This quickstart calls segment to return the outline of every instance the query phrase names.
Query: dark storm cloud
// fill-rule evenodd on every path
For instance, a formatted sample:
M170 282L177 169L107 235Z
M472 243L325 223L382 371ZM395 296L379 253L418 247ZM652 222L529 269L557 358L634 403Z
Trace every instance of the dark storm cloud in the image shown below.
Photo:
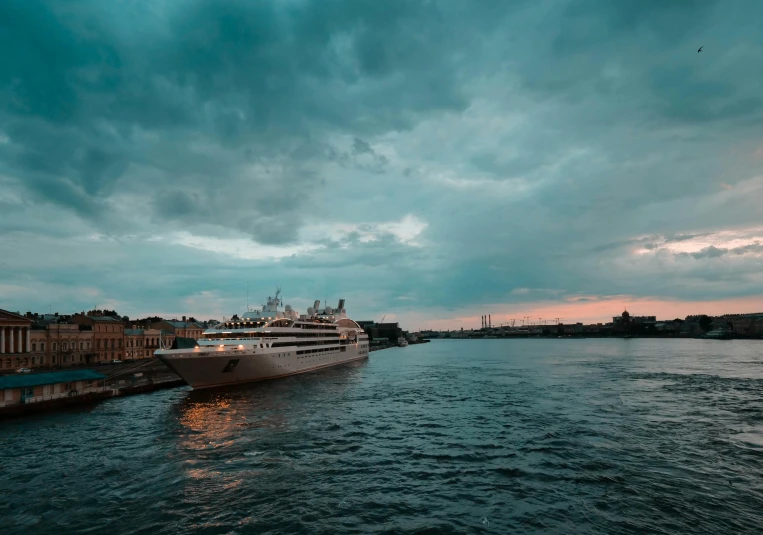
M4 48L15 52L1 59L7 143L2 150L7 172L22 176L26 186L36 197L68 207L89 219L98 214L100 205L133 163L161 171L143 186L159 189L154 217L188 225L187 215L194 214L197 220L250 231L258 240L294 240L294 231L258 232L259 221L282 213L299 221L299 211L309 196L298 192L320 188L320 181L301 165L326 149L320 133L333 130L373 133L410 126L420 114L463 109L467 104L447 54L434 47L421 46L422 40L443 38L448 31L434 4L411 2L309 2L299 3L194 1L181 4L159 3L153 11L144 4L117 4L108 9L99 2L12 2L3 4ZM216 180L233 191L261 190L260 171L244 169L250 163L278 166L285 160L291 169L280 172L281 187L297 192L235 207L206 198L207 209L191 208L189 188L204 198L213 166ZM187 160L215 161L196 170L187 168ZM386 164L384 157L371 153L375 170ZM241 224L244 214L253 214L253 224ZM219 213L238 209L238 215L222 218ZM51 190L50 179L68 184ZM157 208L171 195L167 210ZM421 19L432 22L414 31ZM130 176L130 182L145 180L142 176ZM179 182L185 193L172 192Z
M682 253L680 254L690 256L696 259L711 258L718 258L728 254L734 255L763 254L763 244L756 242L755 243L733 248L721 248L714 246L709 246L693 253Z

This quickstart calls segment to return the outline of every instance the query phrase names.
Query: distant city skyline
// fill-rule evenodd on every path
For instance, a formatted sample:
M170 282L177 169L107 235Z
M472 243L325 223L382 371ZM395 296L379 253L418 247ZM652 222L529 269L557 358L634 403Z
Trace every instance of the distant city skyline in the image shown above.
M514 321L518 327L527 319L529 324L552 323L559 319L561 323L580 323L589 324L611 322L612 318L627 310L632 316L656 316L658 320L682 319L690 315L720 316L727 314L742 314L763 312L763 303L758 296L710 302L692 302L664 301L646 298L635 299L624 296L615 296L600 300L590 296L580 296L566 303L552 302L540 303L532 308L524 308L520 304L512 306L494 305L485 307L484 315L490 315L493 327ZM482 313L446 318L447 311L443 311L442 316L424 317L419 313L389 314L377 314L372 316L356 315L356 319L366 321L400 322L403 328L410 331L451 329L480 329ZM172 319L194 318L198 321L217 320L244 312L246 305L240 309L228 314L212 314L201 312L157 312L133 314L120 310L116 312L133 320L155 316ZM23 314L27 312L49 313L41 310L21 309L11 310L0 303L0 308ZM56 310L51 311L63 315L74 314L83 310ZM297 308L297 312L304 313L308 306L303 309ZM253 301L249 307L256 308L257 304ZM293 302L304 302L299 299ZM109 307L95 307L102 309Z
M302 312L315 300L346 298L348 314L358 320L398 320L406 329L479 327L481 314L492 314L494 323L528 315L586 322L605 321L624 309L668 319L698 313L754 312L763 309L763 99L760 95L763 3L590 2L310 1L303 2L200 0L179 3L13 0L0 5L4 55L0 66L0 216L0 309L68 313L99 307L131 316L219 318L244 311L246 299L259 304L280 285L286 302Z

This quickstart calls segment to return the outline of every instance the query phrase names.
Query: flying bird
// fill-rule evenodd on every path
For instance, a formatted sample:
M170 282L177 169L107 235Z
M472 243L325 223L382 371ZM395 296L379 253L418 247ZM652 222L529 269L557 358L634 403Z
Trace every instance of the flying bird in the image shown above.
M702 51L703 47L704 46L700 46L700 48L696 51L699 53Z

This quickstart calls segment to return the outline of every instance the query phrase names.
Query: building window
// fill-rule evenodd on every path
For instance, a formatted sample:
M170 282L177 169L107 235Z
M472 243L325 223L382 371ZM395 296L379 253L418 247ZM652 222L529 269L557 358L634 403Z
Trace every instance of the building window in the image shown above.
M45 350L45 345L46 344L42 343L40 345L40 350L43 351Z
M55 351L57 347L57 344L55 343L53 343L52 347L53 351Z
M62 345L62 350L67 350L67 343L64 342Z
M80 342L80 349L81 351L84 347L84 346L83 342Z
M32 346L32 350L33 352L36 351L36 343L32 343L31 346Z

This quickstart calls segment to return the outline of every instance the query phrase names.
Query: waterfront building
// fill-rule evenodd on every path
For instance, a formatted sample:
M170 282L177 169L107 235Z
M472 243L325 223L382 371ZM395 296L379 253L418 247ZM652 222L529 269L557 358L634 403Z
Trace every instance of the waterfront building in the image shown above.
M0 376L0 408L16 405L34 403L78 396L103 391L107 388L103 384L104 375L90 370L71 370L66 371L32 374Z
M584 331L584 327L582 323L579 322L574 324L561 324L561 323L557 325L557 333L567 335L581 335Z
M49 333L47 326L42 326L38 324L33 324L30 333L30 365L27 367L34 368L45 367L49 365L48 353L51 349L48 341Z
M610 334L612 330L610 324L606 325L602 323L583 325L583 333L585 334L596 335L601 336Z
M171 333L162 331L158 329L140 329L133 325L133 329L125 329L125 358L129 360L134 360L151 358L156 350L160 348L160 343L166 347L170 347L176 337Z
M376 330L379 339L385 339L391 342L395 343L403 336L403 332L398 323L379 323L375 325Z
M125 326L121 319L113 316L97 316L81 314L75 314L72 318L73 322L85 328L90 328L93 333L93 352L95 356L94 360L97 362L107 362L115 359L120 360L123 358L124 346L124 336Z
M40 347L32 343L32 351L44 355L44 366L61 367L94 364L97 360L97 356L93 349L94 332L90 329L84 328L74 323L49 323L45 329L46 340L41 342ZM39 336L35 338L40 340Z
M378 344L376 345L390 342L395 343L401 338L407 338L408 334L400 328L398 323L376 323L373 321L363 320L356 323L362 328L369 338L369 341Z
M613 333L641 333L655 331L656 320L656 316L631 316L629 312L626 310L619 316L613 317L612 327Z
M187 322L185 316L183 316L182 321L172 320L164 320L156 321L151 324L152 329L159 329L176 337L190 338L197 340L202 337L203 327L195 322Z
M145 329L138 329L134 326L130 329L125 329L124 333L125 335L125 360L136 360L144 358L145 351L147 351L145 345Z
M719 325L724 326L733 332L736 336L759 336L763 335L763 313L744 313L742 314L726 314L713 319L713 325Z
M380 337L380 333L375 321L364 320L357 322L364 331L368 336L370 342L379 341Z
M32 368L69 366L90 364L92 357L92 331L81 331L77 324L64 324L50 323L44 327L31 325L28 333L26 351L12 355L7 353L0 355L0 359L5 359L0 369L16 369L21 367Z
M24 316L0 309L0 370L5 371L12 370L21 367L29 367L31 364L31 357L30 350L31 346L30 339L32 328L32 321Z
M656 324L656 316L632 316L626 309L621 315L613 317L613 325L628 324Z
M685 318L683 323L680 328L680 333L685 336L695 336L703 333L704 331L700 324L700 320L701 316L697 315L690 315Z
M684 320L678 319L662 321L655 323L655 328L658 333L669 335L673 335L677 334L681 332L685 323Z

